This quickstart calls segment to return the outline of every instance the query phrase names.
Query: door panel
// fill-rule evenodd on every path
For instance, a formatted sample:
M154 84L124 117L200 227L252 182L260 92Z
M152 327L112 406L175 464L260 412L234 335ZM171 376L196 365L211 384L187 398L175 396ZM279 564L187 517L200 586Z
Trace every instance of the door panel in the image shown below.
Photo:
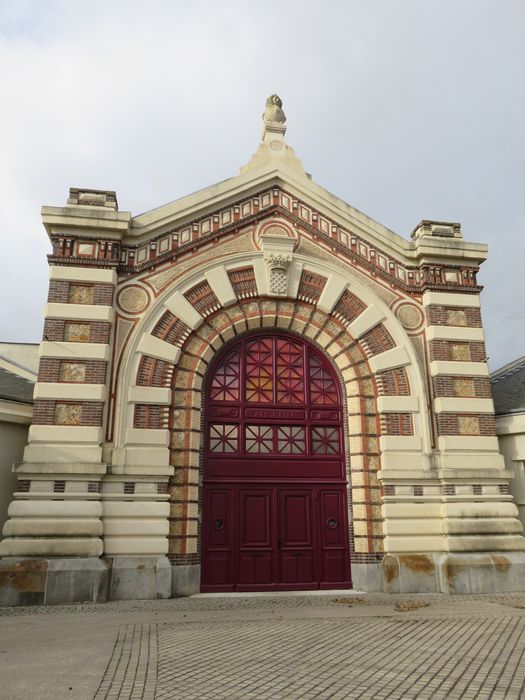
M234 491L230 489L216 489L212 488L205 491L204 506L208 515L203 533L203 590L210 585L215 590L232 590L234 582L234 567L233 534L235 527Z
M282 488L278 490L279 513L278 523L279 579L280 584L300 586L311 585L317 580L317 569L315 559L315 539L313 523L314 519L314 492L313 488L305 489L290 489Z
M328 587L335 584L342 585L349 579L348 555L346 543L347 539L347 521L344 509L346 495L343 489L335 490L327 490L321 489L319 493L320 511L321 557L321 581Z
M239 539L237 580L238 586L267 586L275 583L276 576L275 567L275 542L274 489L255 489L251 490L239 489Z

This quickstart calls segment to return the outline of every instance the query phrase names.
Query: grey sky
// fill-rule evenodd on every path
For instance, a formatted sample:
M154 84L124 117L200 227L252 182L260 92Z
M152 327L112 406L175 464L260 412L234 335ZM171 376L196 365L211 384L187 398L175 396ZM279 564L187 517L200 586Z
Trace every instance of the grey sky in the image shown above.
M47 284L47 238L39 219L41 204L63 205L70 186L116 189L120 208L137 214L234 175L258 146L265 98L274 91L281 95L288 120L287 140L318 183L406 238L421 218L461 221L465 238L490 244L489 260L482 266L483 310L491 369L525 353L524 190L522 170L525 159L525 3L511 0L350 0L154 1L0 0L0 223L4 255L1 264L0 340L40 341Z

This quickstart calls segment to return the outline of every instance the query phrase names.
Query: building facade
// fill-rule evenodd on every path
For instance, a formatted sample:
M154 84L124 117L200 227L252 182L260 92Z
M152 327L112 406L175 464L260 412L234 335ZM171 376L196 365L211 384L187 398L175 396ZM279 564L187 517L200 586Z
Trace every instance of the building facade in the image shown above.
M21 461L28 438L28 430L32 420L33 392L38 370L38 344L0 342L0 528L2 528L7 518L7 511L17 484L17 479L12 466Z
M315 184L284 139L285 119L277 96L268 99L261 145L240 175L138 217L118 210L115 192L71 188L66 207L43 207L43 222L51 241L50 284L32 424L0 548L3 600L9 602L165 597L203 591L339 588L397 592L490 592L522 589L525 541L509 487L509 474L498 451L476 276L487 247L464 241L459 224L423 220L405 240Z
M504 458L507 469L514 475L510 483L510 491L518 508L521 523L525 528L525 357L521 357L496 371L491 374L491 385L495 407L496 432L498 436L500 450Z

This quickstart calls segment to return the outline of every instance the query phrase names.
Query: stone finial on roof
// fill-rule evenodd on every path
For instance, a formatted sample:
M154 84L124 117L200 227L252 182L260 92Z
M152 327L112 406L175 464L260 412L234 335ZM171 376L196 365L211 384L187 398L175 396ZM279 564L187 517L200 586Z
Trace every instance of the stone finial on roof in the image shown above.
M284 124L286 117L282 109L282 99L276 94L272 94L266 101L266 109L262 116L264 123L277 123Z
M257 151L248 163L241 168L241 174L264 166L277 167L281 166L299 173L303 176L307 176L300 161L295 155L292 149L285 143L284 138L286 131L286 117L282 108L282 99L276 94L272 94L266 101L266 108L262 116L264 125L261 143Z

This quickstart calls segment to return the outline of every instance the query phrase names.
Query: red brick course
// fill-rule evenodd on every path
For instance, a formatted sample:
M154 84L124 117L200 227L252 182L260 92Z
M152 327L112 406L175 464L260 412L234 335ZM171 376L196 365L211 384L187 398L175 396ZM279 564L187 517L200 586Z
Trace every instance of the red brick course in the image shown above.
M149 404L135 404L133 428L142 429L164 429L168 427L169 417L169 407L161 405Z
M407 413L388 413L390 414L385 414L381 417L382 427L382 433L388 435L413 435L413 426L412 415Z
M456 380L464 379L472 381L474 391L471 395L472 398L492 398L489 377L477 377L441 376L433 377L433 388L435 397L455 397L459 396L455 393L454 384Z
M152 332L153 336L163 340L173 345L181 346L188 336L191 330L186 324L169 311L166 311L163 315L154 328Z
M37 399L34 404L33 413L33 424L38 425L55 425L55 413L56 403L80 406L80 421L74 425L89 426L101 426L104 404L100 402L49 400Z
M80 286L93 288L93 305L104 305L111 306L113 302L114 289L112 284L94 284L78 282L73 282L58 280L51 280L49 285L48 302L53 303L68 303L69 291L71 286Z
M406 396L410 395L410 387L408 377L405 368L396 368L396 369L384 371L376 374L376 380L379 395L396 396Z
M137 385L141 386L170 387L173 371L173 365L164 361L155 359L149 356L145 355L141 358L137 374Z
M90 360L81 360L77 361L67 360L62 360L55 358L42 357L40 361L38 379L39 382L60 382L60 368L63 363L68 362L75 362L75 364L81 364L85 365L86 371L84 383L89 384L105 384L107 365L106 361Z
M482 362L486 362L486 355L485 344L480 341L470 341L466 342L460 341L434 339L430 341L428 345L429 349L430 361L442 360L443 361L450 361L454 360L461 361ZM454 355L453 346L461 346L465 353L464 359L460 359L458 355Z
M439 435L448 435L450 436L465 435L496 436L494 415L488 414L478 414L474 415L466 414L443 413L436 416ZM460 418L472 418L473 422L477 424L478 430L460 431Z
M395 343L390 334L384 326L383 324L379 324L363 335L361 341L369 356L379 354L395 347Z
M60 319L46 319L44 324L43 339L48 341L63 342L65 339L65 328L66 324L77 324L89 326L89 332L88 339L84 342L109 344L111 324L106 322L90 321L80 321Z
M428 325L456 325L449 322L447 315L447 311L464 311L466 324L460 324L469 327L481 327L482 325L481 313L479 308L461 307L449 307L434 305L432 305L426 308L426 321Z

